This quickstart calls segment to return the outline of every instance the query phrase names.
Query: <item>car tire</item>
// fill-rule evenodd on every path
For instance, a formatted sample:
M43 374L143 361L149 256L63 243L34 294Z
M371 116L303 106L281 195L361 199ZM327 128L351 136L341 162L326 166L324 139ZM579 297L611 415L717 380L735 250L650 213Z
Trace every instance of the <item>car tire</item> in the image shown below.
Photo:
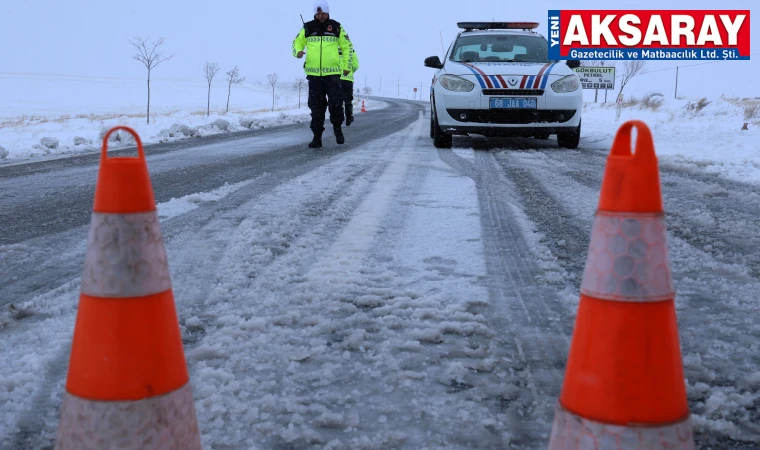
M433 117L433 112L431 108L430 119L430 138L434 138L435 136L434 129L435 125Z
M581 124L579 121L579 124L575 131L567 133L559 133L557 136L558 145L561 147L570 149L574 149L578 148L581 131Z
M431 116L431 124L433 135L433 143L436 148L451 148L453 143L453 135L448 133L444 133L439 127L437 122L437 118L434 112Z

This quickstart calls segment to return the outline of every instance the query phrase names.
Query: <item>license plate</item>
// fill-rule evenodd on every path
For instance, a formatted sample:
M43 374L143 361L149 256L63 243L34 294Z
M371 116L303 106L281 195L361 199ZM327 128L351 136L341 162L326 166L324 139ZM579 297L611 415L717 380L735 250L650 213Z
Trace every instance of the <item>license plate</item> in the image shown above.
M516 98L490 98L490 108L495 109L537 109L537 98Z

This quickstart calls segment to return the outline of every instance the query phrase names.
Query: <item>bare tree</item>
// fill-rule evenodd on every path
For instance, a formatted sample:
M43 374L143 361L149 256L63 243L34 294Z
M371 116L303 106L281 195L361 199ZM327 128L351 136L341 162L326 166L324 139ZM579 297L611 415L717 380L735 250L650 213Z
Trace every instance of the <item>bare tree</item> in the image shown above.
M147 86L148 90L147 113L147 123L150 123L150 83L151 71L157 67L161 63L171 59L174 55L165 56L163 52L159 51L159 47L164 43L164 38L162 37L148 44L149 37L145 38L138 36L128 41L137 49L137 53L132 58L142 63L148 70Z
M372 88L369 86L365 86L363 89L363 94L364 92L365 96L373 94L372 93Z
M275 73L271 73L267 75L267 82L272 88L273 96L272 111L274 111L275 107L275 88L277 84L279 76Z
M293 85L293 91L297 92L298 94L298 102L299 100L298 107L300 110L301 106L301 93L307 86L307 81L306 79L302 77L297 77Z
M207 109L207 117L210 116L210 94L211 86L213 79L218 71L220 70L219 65L215 62L206 62L203 68L204 75L208 84Z
M623 62L623 67L621 75L621 85L620 89L619 94L622 94L622 92L627 83L633 78L640 75L645 66L646 60L627 60Z
M231 86L234 84L241 84L245 81L246 77L241 77L237 65L231 70L226 73L226 79L228 83L228 98L227 102L226 111L227 113L229 110L229 106L231 91Z

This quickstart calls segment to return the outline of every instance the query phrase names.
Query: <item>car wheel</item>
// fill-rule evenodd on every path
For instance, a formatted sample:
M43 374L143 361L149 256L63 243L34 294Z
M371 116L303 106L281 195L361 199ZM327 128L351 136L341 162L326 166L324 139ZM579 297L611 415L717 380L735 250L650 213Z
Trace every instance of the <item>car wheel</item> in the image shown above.
M435 108L430 108L430 135L433 139L433 144L438 148L450 148L453 140L453 136L448 133L444 133L438 125L438 115L435 111Z
M557 136L558 145L561 147L570 149L574 149L578 148L581 131L581 124L580 121L578 127L574 131L567 133L559 133Z
M437 148L452 148L453 138L452 134L444 133L440 128L437 123L437 119L434 114L432 114L434 122L432 123L433 139L434 146Z

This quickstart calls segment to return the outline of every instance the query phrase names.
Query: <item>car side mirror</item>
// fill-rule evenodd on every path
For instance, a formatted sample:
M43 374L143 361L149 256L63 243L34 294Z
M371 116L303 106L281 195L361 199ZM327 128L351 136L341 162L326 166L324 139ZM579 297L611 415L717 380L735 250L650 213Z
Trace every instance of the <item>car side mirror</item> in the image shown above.
M579 60L567 60L567 62L566 63L569 68L573 69L581 66L581 61Z
M438 69L443 68L443 64L441 62L439 57L437 56L432 56L427 58L426 58L424 62L425 67L429 67Z

